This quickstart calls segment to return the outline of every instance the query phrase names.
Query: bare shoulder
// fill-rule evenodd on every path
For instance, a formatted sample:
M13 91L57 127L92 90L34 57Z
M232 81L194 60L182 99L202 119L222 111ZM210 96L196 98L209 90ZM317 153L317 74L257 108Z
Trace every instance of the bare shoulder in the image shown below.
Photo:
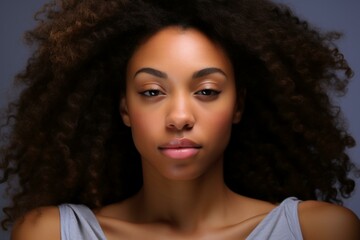
M60 216L58 208L54 206L55 207L44 207L35 209L26 214L23 218L19 219L15 224L12 231L11 238L13 240L36 240L40 239L55 240L60 240Z
M320 240L324 239L329 240L356 240L360 239L360 222L358 217L350 210L344 207L333 204L323 202L315 201L303 201L299 206L299 217L303 235L305 240L308 239L315 239Z

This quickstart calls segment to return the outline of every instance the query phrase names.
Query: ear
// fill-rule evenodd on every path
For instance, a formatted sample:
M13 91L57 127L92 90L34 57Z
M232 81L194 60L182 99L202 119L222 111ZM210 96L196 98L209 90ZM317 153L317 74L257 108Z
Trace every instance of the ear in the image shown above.
M242 114L242 111L238 110L240 109L237 109L234 114L233 117L233 124L236 124L240 122Z
M244 109L244 105L246 93L246 90L244 89L242 90L241 90L237 97L237 104L236 104L234 113L233 118L233 124L235 124L239 123L242 117L242 116Z
M128 110L125 96L123 97L121 97L120 104L120 114L122 118L123 122L126 126L131 127L130 118L128 112Z

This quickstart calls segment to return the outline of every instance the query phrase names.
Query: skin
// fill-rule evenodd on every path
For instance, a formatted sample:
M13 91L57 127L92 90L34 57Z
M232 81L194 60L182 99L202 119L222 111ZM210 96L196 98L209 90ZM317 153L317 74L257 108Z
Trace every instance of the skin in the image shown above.
M277 206L269 203L237 195L227 188L223 180L223 153L231 133L231 127L241 120L243 96L236 96L233 66L222 48L195 29L183 29L176 27L169 27L158 32L137 48L129 62L127 70L127 87L125 96L120 103L120 111L124 123L131 128L135 144L142 157L144 184L139 193L124 201L95 210L96 216L108 240L126 239L245 239L269 212ZM360 239L360 226L358 218L348 209L331 204L314 201L305 201L299 204L299 219L304 239L340 239L344 240ZM27 239L60 239L60 221L57 207L47 207L32 211L14 226L12 240ZM171 149L163 150L171 144L185 138L191 140L193 144L186 144L187 149L177 150Z
M131 128L135 145L140 153L144 170L144 175L165 178L160 180L176 180L171 182L182 184L200 178L222 159L222 155L230 137L232 124L240 121L241 112L237 106L234 75L231 63L219 46L214 45L197 32L193 30L185 31L171 28L166 31L161 31L137 49L128 64L126 97L121 101L121 113L125 124ZM166 156L165 152L158 149L179 139L188 139L198 146L197 153L191 157L179 159ZM191 34L191 41L188 40Z

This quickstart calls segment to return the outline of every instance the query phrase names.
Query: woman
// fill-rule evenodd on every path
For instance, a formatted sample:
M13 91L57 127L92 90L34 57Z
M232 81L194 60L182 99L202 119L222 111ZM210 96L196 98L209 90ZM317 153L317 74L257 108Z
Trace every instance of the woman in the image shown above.
M246 239L359 239L359 219L348 209L329 203L317 201L340 202L339 194L346 195L352 192L355 184L347 175L352 165L345 151L355 142L343 127L337 109L331 103L329 95L343 91L352 73L342 56L332 44L336 34L323 34L315 31L285 8L266 1L104 1L64 1L59 5L49 5L44 9L47 19L27 36L39 45L26 70L19 77L27 86L11 113L15 118L8 145L4 147L4 181L14 174L19 177L21 189L14 197L14 205L4 209L10 222L16 220L12 235L14 239Z

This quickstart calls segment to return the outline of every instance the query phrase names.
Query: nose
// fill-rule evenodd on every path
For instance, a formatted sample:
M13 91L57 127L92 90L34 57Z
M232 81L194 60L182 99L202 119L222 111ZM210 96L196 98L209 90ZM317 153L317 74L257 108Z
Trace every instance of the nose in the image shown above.
M189 130L193 128L195 121L195 117L193 113L191 99L187 99L190 97L182 96L176 96L170 103L169 101L168 113L166 119L166 127L171 130L180 131L185 130Z

